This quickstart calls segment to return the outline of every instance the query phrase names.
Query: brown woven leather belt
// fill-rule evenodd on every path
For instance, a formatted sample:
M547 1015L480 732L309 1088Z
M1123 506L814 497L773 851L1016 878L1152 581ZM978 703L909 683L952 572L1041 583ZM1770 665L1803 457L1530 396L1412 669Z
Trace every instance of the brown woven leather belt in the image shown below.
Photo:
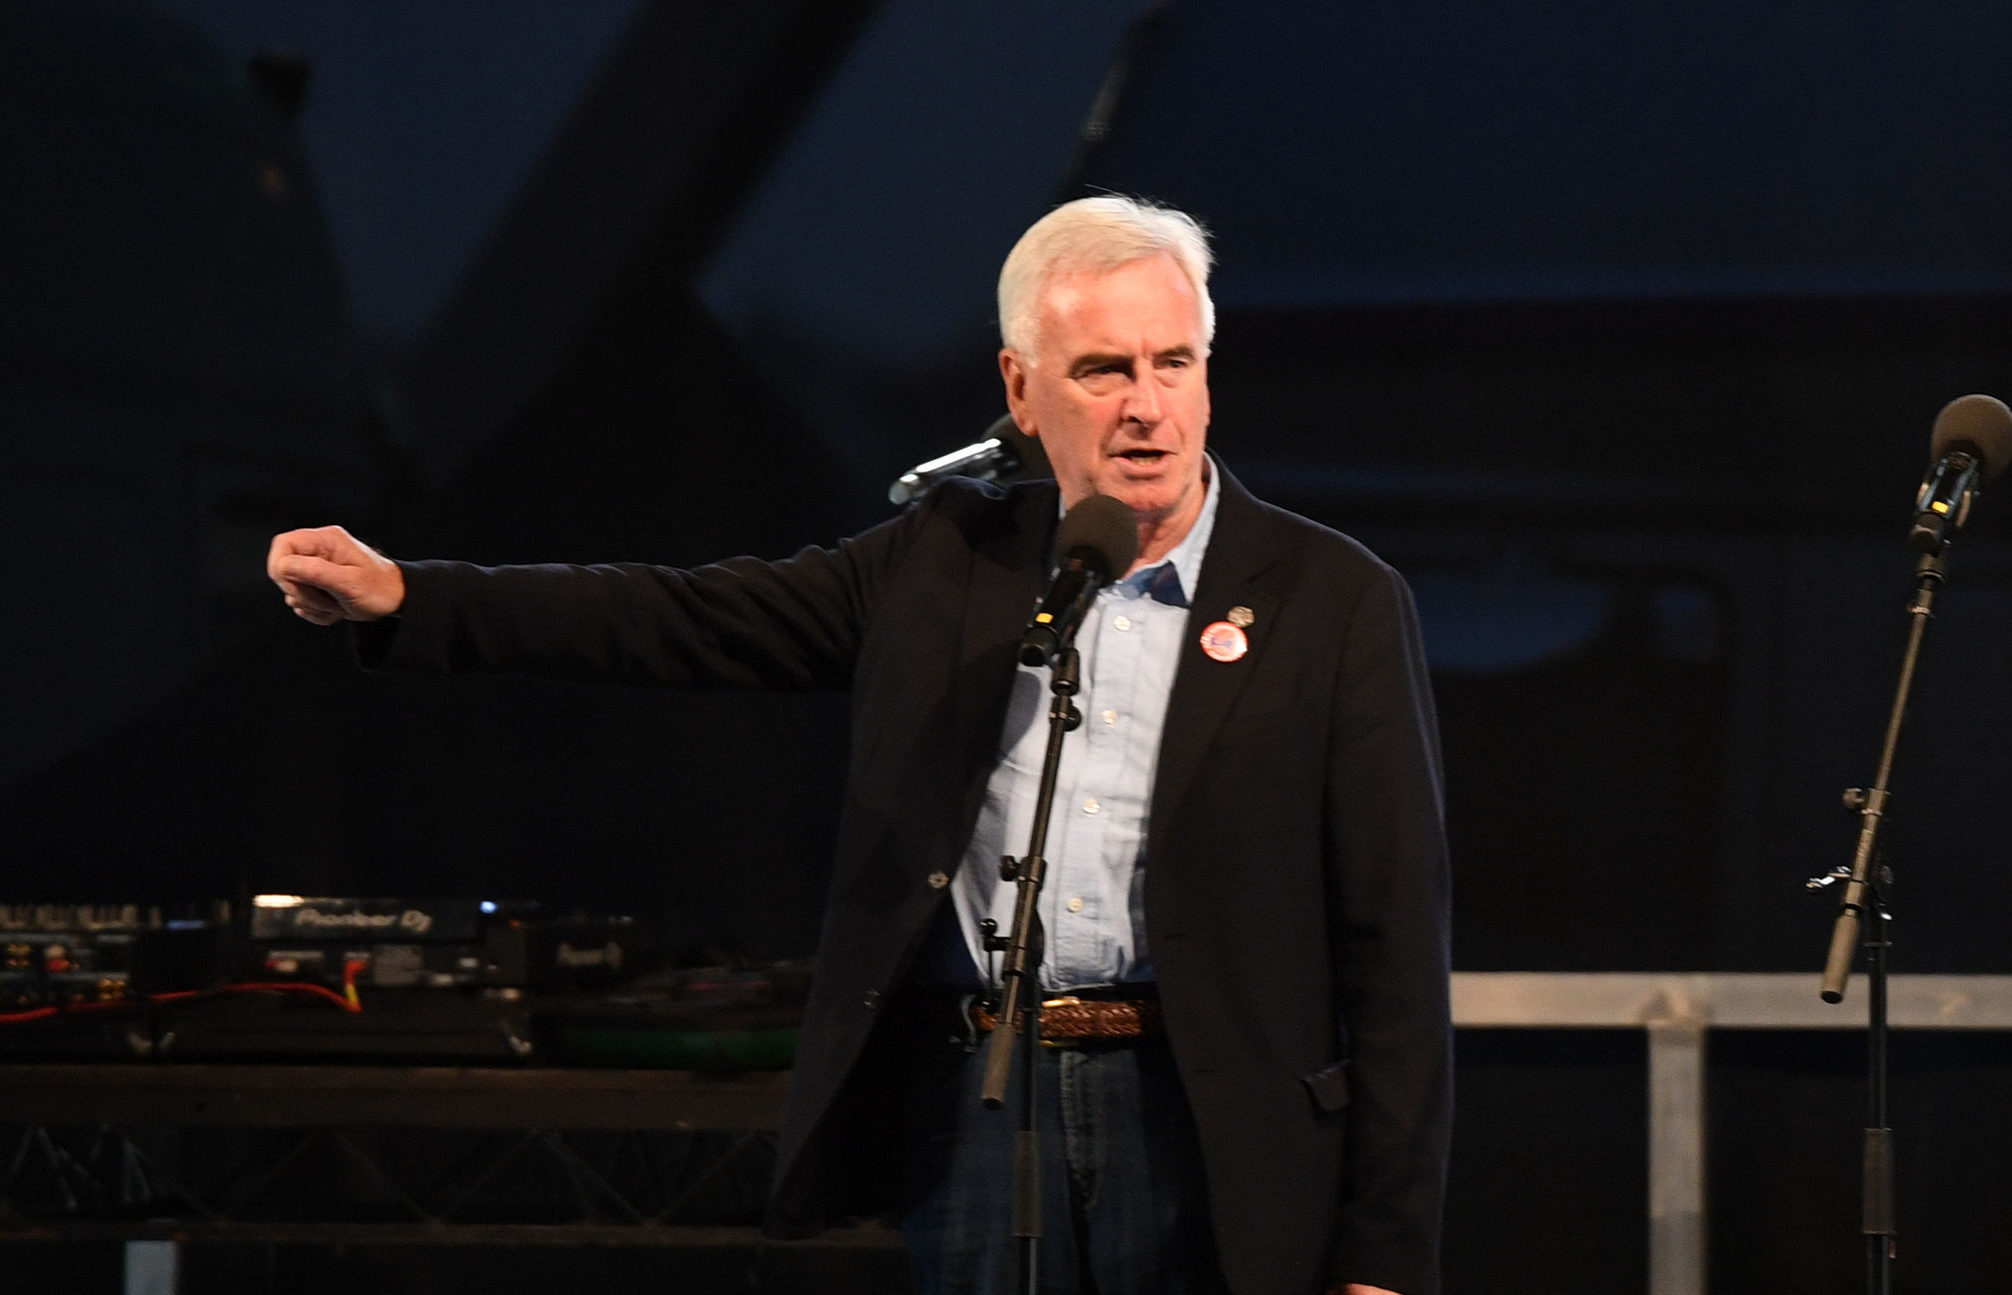
M1040 1011L1041 1043L1050 1046L1066 1046L1086 1042L1131 1040L1157 1036L1163 1027L1159 1002L1155 998L1087 999L1067 995L1043 1000ZM975 1001L970 1008L971 1021L980 1032L990 1032L1000 1023L996 1014ZM1020 1028L1023 1021L1016 1019L1015 1028Z

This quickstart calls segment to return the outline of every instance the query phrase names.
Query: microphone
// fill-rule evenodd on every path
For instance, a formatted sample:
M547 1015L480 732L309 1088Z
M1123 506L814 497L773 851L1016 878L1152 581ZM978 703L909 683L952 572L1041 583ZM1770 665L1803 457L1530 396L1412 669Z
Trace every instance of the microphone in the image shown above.
M1908 539L1910 548L1921 553L1941 554L1954 532L1965 523L1973 498L2012 461L2012 412L2004 403L1988 395L1970 394L1950 402L1939 413L1932 428L1931 453L1933 461L1917 494L1914 520Z
M1097 590L1129 570L1138 551L1137 522L1131 510L1111 496L1091 494L1069 510L1060 523L1055 544L1062 561L1021 640L1019 662L1029 666L1048 665L1070 643Z
M996 420L987 430L984 439L920 464L900 476L889 488L888 499L899 506L923 497L940 482L952 476L965 476L988 482L1023 471L1044 475L1048 470L1046 457L1038 442L1021 432L1009 413Z

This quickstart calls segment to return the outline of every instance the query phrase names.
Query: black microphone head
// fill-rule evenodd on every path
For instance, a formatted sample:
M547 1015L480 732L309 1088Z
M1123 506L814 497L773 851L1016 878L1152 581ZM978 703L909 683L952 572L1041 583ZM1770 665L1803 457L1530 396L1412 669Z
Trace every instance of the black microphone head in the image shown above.
M1065 559L1078 557L1101 568L1100 584L1125 575L1136 559L1138 550L1137 521L1131 509L1110 496L1093 493L1069 510L1058 527L1056 549Z
M1957 450L1967 450L1979 459L1978 479L1986 483L2000 473L2012 459L2012 409L1998 399L1983 394L1969 394L1953 400L1940 411L1934 423L1931 442L1931 458L1937 461Z

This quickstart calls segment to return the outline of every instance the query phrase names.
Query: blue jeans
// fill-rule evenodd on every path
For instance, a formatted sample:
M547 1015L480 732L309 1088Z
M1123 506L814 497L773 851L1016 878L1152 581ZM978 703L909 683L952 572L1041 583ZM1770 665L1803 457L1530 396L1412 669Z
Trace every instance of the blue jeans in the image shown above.
M1216 1260L1202 1160L1188 1106L1165 1038L1038 1050L1036 1089L1043 1233L1038 1252L1039 1290L1052 1295L1224 1295L1227 1289ZM1019 1244L1012 1235L1012 1168L1019 1127L1024 1043L1016 1039L1012 1081L1004 1107L987 1111L981 1104L985 1049L972 1052L940 1036L919 1042L910 1075L905 1133L906 1200L900 1221L921 1295L1011 1295L1020 1290Z

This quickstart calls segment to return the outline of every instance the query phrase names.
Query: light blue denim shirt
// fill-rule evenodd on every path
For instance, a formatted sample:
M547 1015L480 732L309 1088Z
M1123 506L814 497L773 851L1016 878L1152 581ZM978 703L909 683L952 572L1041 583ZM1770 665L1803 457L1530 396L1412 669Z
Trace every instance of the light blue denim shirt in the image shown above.
M1188 533L1165 559L1101 590L1080 626L1076 642L1082 658L1081 726L1064 741L1045 854L1048 866L1038 908L1047 936L1040 981L1049 991L1153 978L1144 921L1144 880L1153 784L1170 695L1189 619L1189 604L1214 525L1219 495L1218 475L1211 466L1202 510ZM999 878L1000 856L1026 854L1049 729L1050 671L1022 665L1014 682L999 754L972 839L956 876L953 898L965 943L975 967L997 974L998 956L983 953L978 922L991 916L1002 934L1010 931L1017 888Z

